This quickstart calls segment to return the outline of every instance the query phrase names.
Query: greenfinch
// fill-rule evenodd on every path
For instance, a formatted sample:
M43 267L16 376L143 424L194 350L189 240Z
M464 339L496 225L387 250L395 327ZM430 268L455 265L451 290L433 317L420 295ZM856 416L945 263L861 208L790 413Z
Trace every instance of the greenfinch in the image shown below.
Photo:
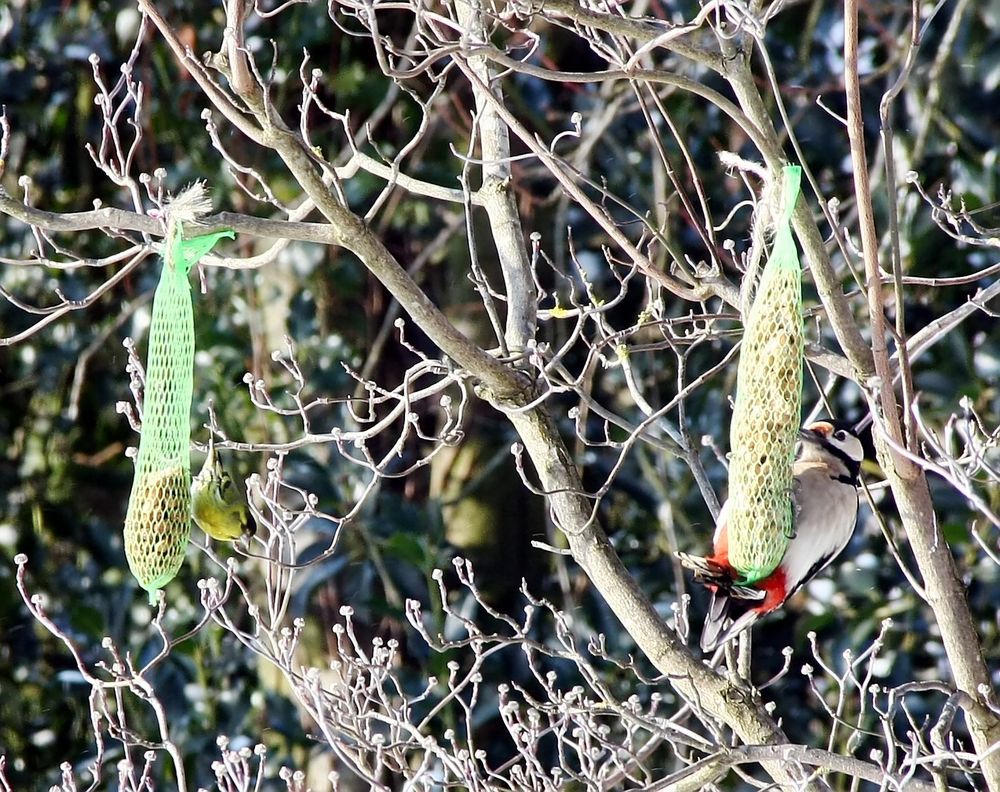
M191 500L192 516L197 525L209 536L219 541L233 541L243 536L249 538L256 533L256 525L249 511L244 495L235 485L230 475L226 472L216 454L214 445L210 439L207 457L199 474L191 482Z

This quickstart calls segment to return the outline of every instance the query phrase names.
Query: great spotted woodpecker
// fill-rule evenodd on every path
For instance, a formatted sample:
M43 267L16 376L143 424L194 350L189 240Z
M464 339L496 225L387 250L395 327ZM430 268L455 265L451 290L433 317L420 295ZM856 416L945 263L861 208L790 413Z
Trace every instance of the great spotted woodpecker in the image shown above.
M702 650L709 653L752 625L763 615L776 610L795 592L832 562L845 548L855 528L859 504L857 490L864 452L861 442L853 432L838 428L825 420L806 425L800 432L800 445L793 467L794 533L777 568L766 577L750 585L740 584L740 573L731 566L728 559L727 506L721 508L714 536L712 555L705 558L677 552L682 565L694 571L694 580L710 589L711 601L701 639Z

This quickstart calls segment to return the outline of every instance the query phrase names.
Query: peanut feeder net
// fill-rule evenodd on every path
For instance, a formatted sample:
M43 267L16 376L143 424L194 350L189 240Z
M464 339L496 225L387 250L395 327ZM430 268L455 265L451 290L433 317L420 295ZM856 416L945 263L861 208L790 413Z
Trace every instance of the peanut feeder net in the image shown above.
M793 531L792 468L801 415L804 337L801 302L801 270L789 223L799 190L800 167L786 166L783 173L782 210L776 225L772 252L762 272L755 297L745 322L745 330L738 369L735 405L730 433L731 449L729 476L728 552L730 564L742 574L741 583L751 584L767 576L779 565Z
M190 534L190 417L192 401L195 340L189 273L193 266L222 237L234 237L232 230L185 239L181 222L171 215L159 283L154 294L147 358L142 425L134 479L124 526L125 551L132 574L149 595L150 604L156 603L156 592L176 575L183 561Z

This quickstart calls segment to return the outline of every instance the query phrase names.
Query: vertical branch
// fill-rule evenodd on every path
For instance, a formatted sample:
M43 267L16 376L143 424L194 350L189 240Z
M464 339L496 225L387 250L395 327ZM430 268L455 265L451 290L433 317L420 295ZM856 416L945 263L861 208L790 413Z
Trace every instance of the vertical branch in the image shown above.
M877 406L872 399L873 413L882 413L876 438L879 458L890 484L904 526L925 584L928 602L933 610L957 685L976 702L968 714L968 725L975 746L982 758L982 769L989 790L1000 790L1000 754L993 749L1000 739L1000 722L991 706L995 701L978 634L950 547L939 529L925 473L904 455L905 445L885 339L886 332L881 274L878 263L878 241L875 229L864 144L858 71L858 17L857 0L845 0L845 84L848 108L848 125L865 268L875 369L880 381Z
M537 296L528 253L514 195L510 159L510 144L508 128L496 109L503 100L501 85L493 80L487 59L481 55L468 58L469 66L479 79L472 83L481 141L482 179L480 190L499 259L507 297L507 310L505 336L507 348L514 353L523 350L534 337L537 318ZM489 42L483 12L478 2L468 3L461 1L456 4L459 20L475 45Z
M862 252L866 277L866 287L871 327L871 346L878 383L878 397L883 418L894 441L902 442L902 433L886 339L886 324L881 273L878 260L879 244L874 221L865 144L858 69L858 17L856 0L848 0L845 5L845 90L847 102L847 125L859 219ZM917 474L913 465L893 453L893 462L902 474L909 478Z
M897 184L895 165L894 136L891 118L891 111L895 100L905 84L913 68L920 40L919 27L920 23L918 3L914 0L911 5L911 28L909 45L904 63L895 83L884 95L879 108L887 193L890 197L888 203L889 249L893 282L893 293L896 310L895 331L903 398L905 438L904 445L909 448L916 448L916 429L912 420L912 411L914 396L911 368L906 337L902 264L897 205L896 206Z

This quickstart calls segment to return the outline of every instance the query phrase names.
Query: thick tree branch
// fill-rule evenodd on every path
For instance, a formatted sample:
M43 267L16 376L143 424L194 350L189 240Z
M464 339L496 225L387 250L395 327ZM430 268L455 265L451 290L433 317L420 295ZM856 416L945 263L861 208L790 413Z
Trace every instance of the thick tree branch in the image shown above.
M876 439L879 460L890 484L899 513L923 579L928 603L933 610L957 686L977 703L978 707L968 713L968 725L976 749L983 756L981 765L987 785L992 791L1000 790L1000 752L991 750L1000 740L1000 721L990 706L996 702L978 634L950 546L940 531L925 472L896 449L905 447L906 442L900 420L892 370L887 348L882 282L878 261L878 237L875 230L864 138L858 69L858 0L845 0L845 84L848 102L848 128L858 203L872 333L872 353L879 380L877 394L878 404L872 403L873 414L881 414Z
M670 680L671 684L697 708L727 724L743 742L751 744L786 743L787 737L759 703L754 702L749 693L696 659L669 628L623 565L604 532L596 521L573 462L552 420L542 408L524 413L511 412L510 419L522 440L545 490L553 517L566 536L574 558L585 571L595 587L653 665ZM800 788L806 774L792 762L765 761L766 769L778 783Z
M879 379L877 390L883 416L894 441L904 443L887 346L882 278L878 260L879 242L875 226L865 147L858 67L857 3L848 1L845 7L845 90L847 101L847 129L850 143L852 165L859 218L862 254L866 276L866 285L871 331L871 351L876 373ZM907 477L916 473L905 459L899 459L900 472Z
M596 11L574 0L545 0L545 10L567 18L585 28L631 39L644 44L650 44L661 38L666 30L671 33L689 33L698 34L702 27L693 25L675 26L658 19L640 19ZM693 62L707 67L717 72L721 71L723 61L718 52L689 43L684 36L671 36L665 48Z
M699 792L711 784L718 782L733 768L742 764L775 761L798 762L825 772L839 773L853 778L878 784L881 788L903 792L959 792L950 786L941 786L909 778L895 778L889 775L878 765L828 751L800 745L787 744L774 746L747 745L714 754L645 788L644 792Z
M113 231L133 231L160 237L165 233L163 223L153 216L111 207L88 211L60 213L40 210L17 201L0 188L0 211L27 224L55 232L77 232L85 230L106 229ZM329 224L267 219L236 213L223 212L201 218L198 229L207 233L229 227L238 233L276 240L286 239L323 244L337 244L337 235ZM208 256L205 261L211 261L213 257Z

